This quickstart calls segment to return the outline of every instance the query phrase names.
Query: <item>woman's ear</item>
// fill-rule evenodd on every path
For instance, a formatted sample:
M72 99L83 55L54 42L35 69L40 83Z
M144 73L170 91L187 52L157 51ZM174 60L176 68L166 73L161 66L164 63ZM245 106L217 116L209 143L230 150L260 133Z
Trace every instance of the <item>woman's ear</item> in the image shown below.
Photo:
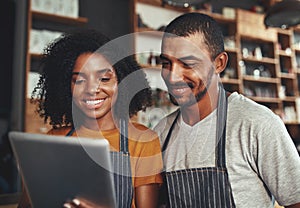
M216 57L214 62L215 64L215 72L219 74L220 73L226 68L228 60L228 54L225 52L220 53L217 57Z

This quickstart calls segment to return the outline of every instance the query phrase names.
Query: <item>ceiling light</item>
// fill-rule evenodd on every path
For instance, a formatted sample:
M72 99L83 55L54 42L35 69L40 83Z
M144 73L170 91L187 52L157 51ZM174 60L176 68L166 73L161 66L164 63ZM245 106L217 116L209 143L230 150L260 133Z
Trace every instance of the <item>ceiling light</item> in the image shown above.
M264 23L266 27L276 27L284 29L300 24L300 0L283 0L271 6L267 12L266 12L264 20Z

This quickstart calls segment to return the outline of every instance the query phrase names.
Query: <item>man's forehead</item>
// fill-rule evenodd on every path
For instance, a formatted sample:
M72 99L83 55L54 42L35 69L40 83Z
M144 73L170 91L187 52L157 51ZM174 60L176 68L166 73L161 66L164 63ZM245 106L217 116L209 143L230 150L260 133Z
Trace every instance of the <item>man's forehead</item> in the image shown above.
M162 49L162 54L166 56L170 56L178 58L192 55L196 56L200 58L202 57L206 57L208 52L203 40L200 35L194 36L196 35L190 35L192 36L182 37L176 36L170 37L165 37L162 41L162 46L161 51Z

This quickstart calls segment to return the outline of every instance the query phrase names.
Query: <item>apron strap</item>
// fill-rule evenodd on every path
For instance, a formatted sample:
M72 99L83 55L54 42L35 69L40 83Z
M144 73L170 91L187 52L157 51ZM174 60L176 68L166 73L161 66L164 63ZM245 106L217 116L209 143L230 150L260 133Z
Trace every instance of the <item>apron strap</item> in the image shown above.
M226 133L226 128L227 112L227 108L228 102L225 89L221 86L220 85L219 90L218 106L217 111L217 120L216 145L216 156L215 154L216 162L216 166L219 167L226 167L225 149Z
M70 131L65 135L68 136L72 136L75 131L75 130L74 126L73 126Z
M170 140L173 129L178 118L180 113L180 110L178 110L178 112L174 120L173 121L173 122L169 130L165 140L162 148L162 152L164 152L166 149Z
M119 137L120 143L120 152L123 152L125 154L129 154L128 141L128 120L123 118L122 117L119 121L120 131L120 139Z

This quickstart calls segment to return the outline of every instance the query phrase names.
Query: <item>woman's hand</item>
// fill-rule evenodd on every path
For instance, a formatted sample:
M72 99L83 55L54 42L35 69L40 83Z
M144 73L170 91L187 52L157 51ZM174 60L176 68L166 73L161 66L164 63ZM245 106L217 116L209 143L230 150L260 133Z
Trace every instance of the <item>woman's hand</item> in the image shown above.
M68 202L63 205L64 208L110 208L106 206L97 205L84 199L80 199L76 198L72 200L73 201Z

